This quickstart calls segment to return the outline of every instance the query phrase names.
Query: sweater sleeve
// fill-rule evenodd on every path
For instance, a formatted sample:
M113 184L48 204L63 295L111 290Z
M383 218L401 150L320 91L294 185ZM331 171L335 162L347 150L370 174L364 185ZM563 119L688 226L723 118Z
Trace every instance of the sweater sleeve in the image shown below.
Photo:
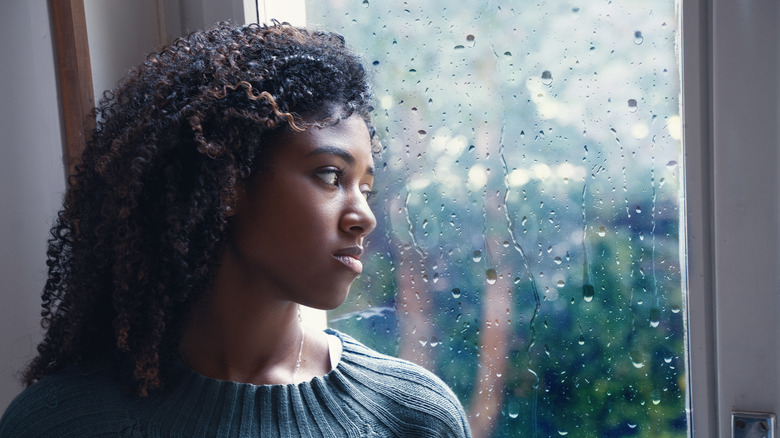
M343 371L346 381L341 384L351 396L348 405L353 399L370 411L397 436L412 437L472 437L464 409L452 390L438 377L429 371L408 361L383 355L369 349L348 336L341 334L349 359L339 368Z

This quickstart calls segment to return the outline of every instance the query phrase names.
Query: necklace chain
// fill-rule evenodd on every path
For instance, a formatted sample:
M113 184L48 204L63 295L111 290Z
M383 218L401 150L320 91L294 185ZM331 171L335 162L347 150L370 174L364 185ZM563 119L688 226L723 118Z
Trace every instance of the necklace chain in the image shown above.
M304 326L302 322L302 318L300 308L298 305L298 317L299 325L301 329L301 340L298 354L295 366L292 377L292 383L295 384L297 380L296 379L301 363L302 359L302 355L305 337L305 331Z

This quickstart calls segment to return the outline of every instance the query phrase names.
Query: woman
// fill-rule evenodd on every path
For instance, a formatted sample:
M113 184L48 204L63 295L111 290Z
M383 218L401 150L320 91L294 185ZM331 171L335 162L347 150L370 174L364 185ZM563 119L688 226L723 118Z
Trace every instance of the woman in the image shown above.
M49 276L43 295L43 322L47 332L23 378L28 387L11 405L0 423L1 437L36 436L466 436L470 434L462 407L449 388L429 372L408 362L380 355L346 335L332 331L314 333L303 330L298 304L329 310L343 303L352 281L360 273L364 239L377 224L367 202L373 182L372 138L369 95L364 69L339 36L281 25L236 27L223 24L211 30L193 34L152 55L104 98L98 109L98 126L70 183L63 208L52 231L48 253Z

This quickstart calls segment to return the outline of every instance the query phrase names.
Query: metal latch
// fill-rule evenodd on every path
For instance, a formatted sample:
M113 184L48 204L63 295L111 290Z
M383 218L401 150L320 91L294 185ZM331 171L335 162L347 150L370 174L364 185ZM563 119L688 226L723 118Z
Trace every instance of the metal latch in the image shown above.
M775 415L771 413L750 412L738 411L732 412L732 438L775 438Z

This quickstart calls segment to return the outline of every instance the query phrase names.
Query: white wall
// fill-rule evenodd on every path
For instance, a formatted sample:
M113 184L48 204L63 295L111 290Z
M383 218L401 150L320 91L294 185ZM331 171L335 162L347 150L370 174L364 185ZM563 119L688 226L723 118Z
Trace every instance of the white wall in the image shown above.
M94 94L96 104L100 99L104 91L115 88L117 82L130 68L143 62L147 54L153 50L158 49L167 41L164 26L159 25L164 21L164 11L158 4L158 0L84 0L85 16L87 28Z
M45 277L45 254L48 231L61 201L64 190L64 173L62 163L62 134L57 91L52 37L47 0L3 1L0 25L0 125L0 232L0 413L21 389L16 374L32 356L40 335L39 316L40 297Z

